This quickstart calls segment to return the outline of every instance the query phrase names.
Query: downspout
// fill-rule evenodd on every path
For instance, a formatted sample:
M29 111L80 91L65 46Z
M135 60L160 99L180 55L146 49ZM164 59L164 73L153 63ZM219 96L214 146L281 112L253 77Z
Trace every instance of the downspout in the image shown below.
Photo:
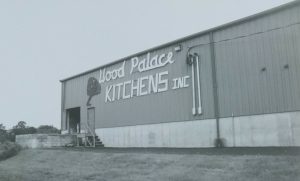
M210 32L209 35L211 60L212 70L213 91L214 103L214 110L216 121L216 133L217 137L215 141L215 146L218 147L222 147L224 146L222 141L220 137L220 131L219 120L220 116L219 109L219 104L218 89L216 73L217 72L216 67L216 65L215 60L216 62L215 53L215 48L214 43L213 32Z

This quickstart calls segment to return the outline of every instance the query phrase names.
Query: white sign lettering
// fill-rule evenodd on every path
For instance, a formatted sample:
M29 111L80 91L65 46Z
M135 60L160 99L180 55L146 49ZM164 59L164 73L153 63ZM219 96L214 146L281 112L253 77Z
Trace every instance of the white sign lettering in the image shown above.
M173 85L172 89L174 89L185 88L189 86L187 82L187 79L191 78L189 77L191 76L183 76L185 77L174 78L173 81Z
M150 53L147 54L147 58L145 58L141 60L137 57L132 58L131 61L131 67L130 74L137 70L138 72L142 72L165 66L165 65L174 63L174 60L172 60L173 54L173 52L169 52L166 56L166 54L161 54L160 56L156 55L155 56L151 58Z
M105 102L112 102L116 100L125 99L141 96L147 95L151 93L163 92L168 90L168 79L164 76L168 76L168 71L163 71L165 72L155 73L157 74L141 77L137 79L123 82L122 83L114 84L106 86L105 92Z
M144 76L130 80L109 85L105 85L105 102L113 102L119 100L148 95L166 91L170 89L175 90L177 89L189 87L188 80L191 76L185 76L174 78L169 80L168 75L169 71L162 71L157 73L149 75ZM153 56L148 52L144 59L139 59L138 57L134 57L130 59L131 64L130 69L130 74L137 72L142 72L166 66L166 65L174 63L173 57L173 53L171 50L170 52L161 54L157 54ZM111 70L101 69L100 72L99 83L103 83L107 82L121 78L125 76L125 67L126 61L124 61L122 65L118 68ZM168 86L170 82L172 85Z
M111 80L114 80L118 78L124 77L125 75L124 66L125 68L125 60L120 68L109 71L106 71L105 67L102 72L102 70L100 70L100 73L99 82L102 83L106 81L107 82Z

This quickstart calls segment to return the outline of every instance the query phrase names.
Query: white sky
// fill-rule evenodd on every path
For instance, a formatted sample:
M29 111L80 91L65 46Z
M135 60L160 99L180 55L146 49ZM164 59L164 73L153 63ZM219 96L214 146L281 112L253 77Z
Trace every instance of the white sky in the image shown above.
M59 80L143 50L195 33L254 14L291 1L292 0L150 0L106 0L17 0L0 0L0 79L1 83L0 96L0 122L9 128L21 121L26 121L29 126L52 125L60 128L60 97L61 90Z

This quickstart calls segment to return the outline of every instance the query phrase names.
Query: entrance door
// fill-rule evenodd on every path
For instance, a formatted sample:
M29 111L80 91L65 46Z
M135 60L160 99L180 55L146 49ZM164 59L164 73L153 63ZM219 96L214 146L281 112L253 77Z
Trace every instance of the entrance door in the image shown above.
M81 132L80 131L80 107L76 107L76 108L67 109L67 128L69 131L69 133L73 134Z
M95 132L95 108L88 108L87 113L87 122L89 127L94 134Z

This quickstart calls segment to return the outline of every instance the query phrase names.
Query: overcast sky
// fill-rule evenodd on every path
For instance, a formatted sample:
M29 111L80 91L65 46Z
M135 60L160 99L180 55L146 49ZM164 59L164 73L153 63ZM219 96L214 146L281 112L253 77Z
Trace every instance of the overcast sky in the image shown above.
M195 33L254 14L291 1L291 0L157 0L96 0L0 0L0 79L1 83L0 98L0 122L9 128L21 121L26 121L29 126L52 125L60 128L61 89L59 80L143 50Z

